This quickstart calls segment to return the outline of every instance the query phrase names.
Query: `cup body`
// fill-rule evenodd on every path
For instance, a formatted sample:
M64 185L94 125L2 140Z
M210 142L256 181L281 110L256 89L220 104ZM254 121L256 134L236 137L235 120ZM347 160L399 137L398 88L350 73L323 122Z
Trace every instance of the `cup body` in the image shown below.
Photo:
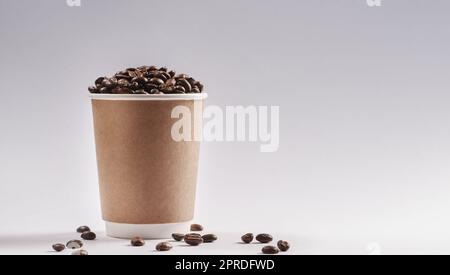
M192 128L192 136L198 136L202 129L201 121L203 106L206 94L187 95L91 95L92 103L102 215L106 223L106 233L110 236L120 238L131 238L137 236L148 239L168 238L173 232L187 232L194 213L200 141L175 141L172 136L172 127L179 118L172 118L172 111L179 106L191 114Z

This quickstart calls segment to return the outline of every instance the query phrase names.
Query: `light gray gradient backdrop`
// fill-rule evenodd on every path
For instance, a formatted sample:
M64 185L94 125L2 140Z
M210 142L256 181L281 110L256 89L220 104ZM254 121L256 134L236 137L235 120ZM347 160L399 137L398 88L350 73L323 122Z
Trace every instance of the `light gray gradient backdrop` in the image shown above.
M81 7L68 7L65 0L0 0L0 126L0 233L4 242L9 234L31 234L54 232L69 232L80 223L102 228L98 197L97 176L91 111L87 88L100 75L108 75L126 67L153 64L163 65L187 73L204 82L210 97L207 103L217 105L280 105L280 151L269 154L260 153L258 143L205 143L202 148L196 220L212 229L230 232L266 231L295 236L298 243L295 253L363 253L374 244L387 253L450 253L450 107L450 35L449 0L384 0L381 7L369 7L365 0L285 0L281 1L153 0L81 0Z

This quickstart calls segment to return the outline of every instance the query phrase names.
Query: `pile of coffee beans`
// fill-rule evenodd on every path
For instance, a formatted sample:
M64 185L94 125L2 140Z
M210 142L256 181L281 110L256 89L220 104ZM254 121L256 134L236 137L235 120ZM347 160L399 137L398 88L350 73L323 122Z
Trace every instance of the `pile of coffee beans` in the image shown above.
M148 66L143 66L136 68L131 68L118 72L113 77L100 77L95 81L95 85L88 88L89 92L95 94L189 94L202 93L204 88L203 84L191 77L185 74L178 74L174 71L164 67Z

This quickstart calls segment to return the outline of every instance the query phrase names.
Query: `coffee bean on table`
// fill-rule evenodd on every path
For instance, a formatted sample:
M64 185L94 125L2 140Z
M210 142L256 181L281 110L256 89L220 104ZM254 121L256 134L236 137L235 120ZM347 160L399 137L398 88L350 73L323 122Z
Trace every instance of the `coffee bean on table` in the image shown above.
M131 241L131 245L136 247L140 247L145 245L145 240L141 239L143 238L138 237L134 237Z
M97 236L96 235L94 232L88 231L90 232L85 232L81 234L81 238L85 240L95 240Z
M55 244L52 246L53 250L57 251L55 252L60 252L64 250L65 250L66 246L63 244L57 243L59 244Z
M76 231L78 232L76 233L82 233L87 232L92 230L87 226L81 226L79 227L78 227Z
M267 254L277 254L279 253L279 249L277 247L273 246L264 246L266 247L262 248L262 253Z
M202 238L205 244L206 243L211 243L217 240L218 239L216 235L212 234L205 234L207 235L203 235Z
M79 240L72 240L68 242L67 241L66 247L70 249L79 249L83 247L83 242Z
M280 240L277 244L278 247L280 251L285 252L289 250L290 248L290 244L286 241Z
M241 239L244 243L248 243L247 244L252 242L254 238L254 235L252 233L248 233L244 235L241 238Z
M185 236L185 234L177 233L173 233L172 236L174 240L179 241L183 241L183 240Z
M88 252L89 251L84 250L80 249L82 250L77 250L71 253L73 254L70 255L79 256L85 256L89 255Z
M173 78L168 79L165 83L165 86L175 86L176 84L176 80Z
M188 244L192 246L197 246L203 243L203 239L201 235L196 233L189 233L191 234L186 234L184 238L184 241Z
M268 243L272 241L273 239L273 237L269 234L260 234L256 236L256 240L261 243Z
M170 243L166 242L162 242L162 243L157 244L156 249L158 251L168 251L172 249L172 245Z
M198 224L192 224L190 228L191 231L203 231L204 229L202 225Z

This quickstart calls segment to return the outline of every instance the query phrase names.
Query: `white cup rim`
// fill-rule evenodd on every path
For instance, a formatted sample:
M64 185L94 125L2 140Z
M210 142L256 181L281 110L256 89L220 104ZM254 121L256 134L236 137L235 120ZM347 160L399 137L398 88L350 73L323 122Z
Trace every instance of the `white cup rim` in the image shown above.
M90 99L95 100L133 100L141 101L164 100L203 100L208 97L208 93L202 93L198 94L89 94Z

